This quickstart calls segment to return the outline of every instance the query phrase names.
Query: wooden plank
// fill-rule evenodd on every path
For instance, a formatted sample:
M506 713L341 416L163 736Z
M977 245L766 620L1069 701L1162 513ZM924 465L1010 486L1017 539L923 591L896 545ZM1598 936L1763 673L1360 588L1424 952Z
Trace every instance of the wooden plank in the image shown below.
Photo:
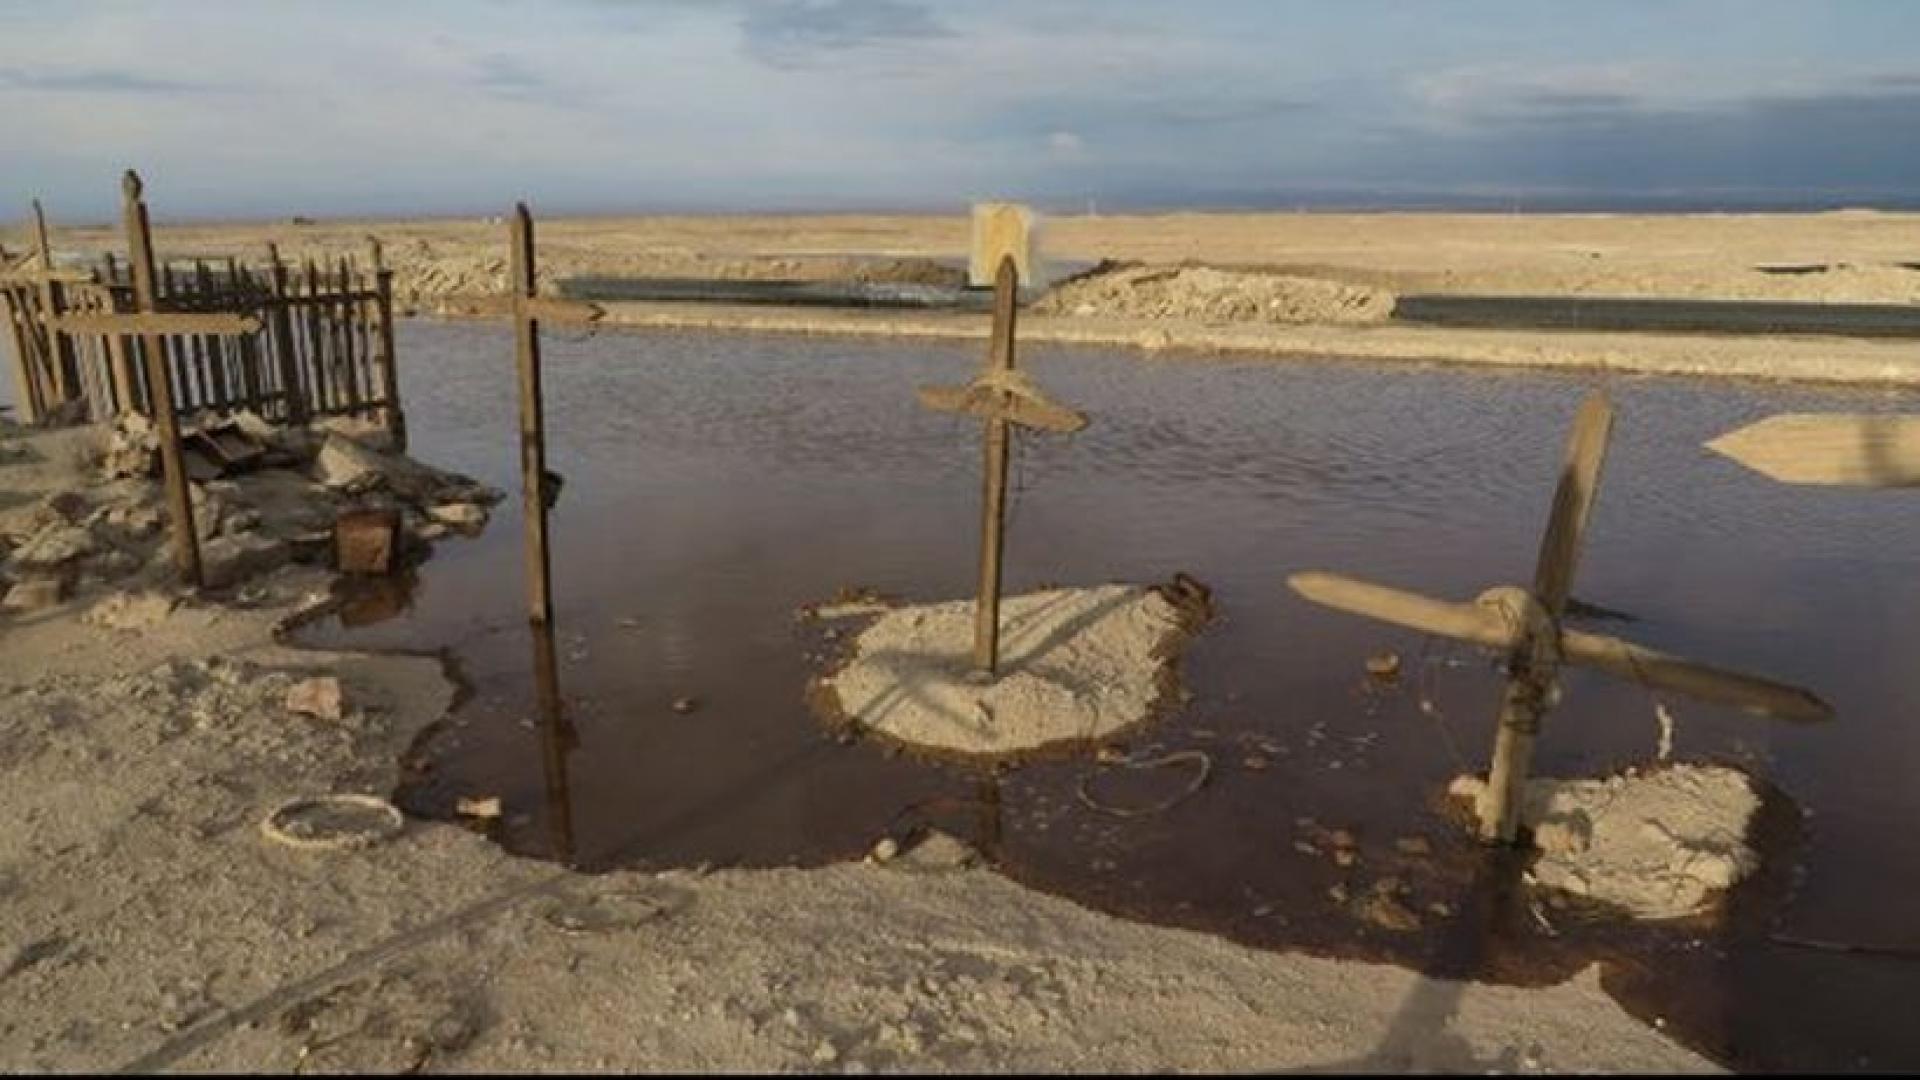
M208 405L225 412L230 406L232 395L229 370L221 340L216 336L200 335L196 341L196 350L204 348L212 391ZM195 283L202 305L210 310L225 300L217 296L209 269L203 260L195 260Z
M231 313L205 312L142 312L118 314L95 312L77 312L61 315L53 324L63 334L106 334L190 336L251 334L260 330L261 324L257 316Z
M1651 686L1759 714L1800 723L1830 719L1831 709L1809 690L1755 676L1732 672L1654 651L1611 637L1562 628L1557 651L1565 663L1594 668ZM1525 597L1525 591L1512 587L1489 589L1472 602L1451 602L1334 573L1308 571L1289 575L1288 584L1301 596L1328 607L1419 631L1494 649L1512 649L1526 640L1525 616L1515 613L1512 596Z
M1753 714L1796 723L1822 722L1833 719L1833 708L1810 690L1755 676L1725 670L1668 655L1615 638L1569 630L1562 633L1561 648L1568 662L1595 668L1663 690L1684 694L1696 699L1734 707Z
M4 317L10 347L15 393L15 408L18 419L27 424L37 424L40 417L39 397L32 373L24 327L26 314L16 289L0 287L0 317Z
M535 240L532 218L524 202L516 205L509 227L511 247L509 285L514 304L525 531L528 612L534 659L540 727L557 741L567 729L558 681L551 596L551 569L548 538L548 510L551 503L545 462L544 409L538 321L526 301L536 294ZM571 834L564 839L562 858L571 858Z
M529 619L540 627L550 625L552 617L551 580L548 539L543 394L538 320L523 301L536 296L535 238L532 218L526 204L517 204L509 224L511 245L509 287L517 299L515 323L527 573Z
M605 316L605 309L597 303L570 300L552 297L527 297L515 299L515 307L542 322L565 323L591 323L599 320Z
M1568 441L1566 455L1536 566L1534 596L1555 621L1564 614L1585 533L1598 489L1613 422L1613 408L1604 393L1598 391L1587 396L1578 410Z
M1085 414L1053 403L1039 396L998 389L981 382L964 387L928 387L919 389L916 394L923 406L933 410L971 415L985 419L998 418L1031 428L1057 433L1074 433L1085 427L1088 421Z
M1016 283L1033 283L1032 250L1033 215L1029 208L1016 203L990 202L975 204L972 209L972 232L969 263L969 283L974 286L997 285L998 267L1009 258L1015 262Z
M336 327L337 337L341 344L340 367L346 403L351 411L358 412L361 406L360 382L356 354L356 336L354 317L358 304L343 298L350 290L350 269L344 257L337 262L337 288L342 297L331 309Z
M992 416L983 421L985 437L981 551L973 662L975 670L991 678L997 674L999 623L999 604L1003 572L1005 492L1008 478L1010 433L1007 419ZM995 281L995 299L989 360L989 376L1013 371L1016 315L1015 295L1017 285L1014 259L1010 256L1000 260Z
M1780 414L1730 432L1707 443L1706 447L1777 481L1790 484L1890 488L1920 486L1920 416L1893 414Z
M54 264L47 225L41 201L37 198L32 200L36 248L44 273L39 276L43 320L57 318L65 309L64 282L56 281L53 276ZM52 379L46 390L50 396L49 403L65 404L75 396L73 355L70 342L55 335L48 335L49 350L46 360Z
M267 313L271 328L271 344L285 408L283 419L290 423L304 423L308 415L308 402L300 377L300 366L290 310L283 302L288 299L288 274L285 264L281 261L277 248L269 246L269 287L275 304Z
M179 572L187 583L197 588L202 582L202 568L180 441L179 425L165 371L161 337L148 333L144 338L152 402ZM150 227L139 177L130 169L123 178L123 212L134 279L137 310L150 311L155 305L156 287Z

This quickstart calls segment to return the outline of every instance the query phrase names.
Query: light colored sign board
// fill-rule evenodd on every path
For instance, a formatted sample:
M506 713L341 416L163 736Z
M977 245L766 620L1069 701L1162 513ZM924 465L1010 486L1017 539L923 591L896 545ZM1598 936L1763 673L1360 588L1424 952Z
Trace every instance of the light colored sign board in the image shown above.
M1781 414L1728 433L1707 443L1707 447L1781 483L1886 488L1920 486L1920 416L1893 414Z
M1028 207L1015 203L990 202L973 204L972 233L969 266L969 283L975 287L992 286L1001 260L1009 255L1014 259L1018 282L1025 286L1034 282L1033 251L1034 215Z

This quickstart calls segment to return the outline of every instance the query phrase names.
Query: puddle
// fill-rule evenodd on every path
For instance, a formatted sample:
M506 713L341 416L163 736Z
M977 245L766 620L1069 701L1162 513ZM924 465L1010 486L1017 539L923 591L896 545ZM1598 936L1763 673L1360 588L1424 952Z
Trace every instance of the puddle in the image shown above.
M811 866L865 854L880 837L936 827L980 844L1011 877L1116 915L1212 931L1249 944L1391 960L1431 972L1539 985L1605 959L1607 984L1632 1011L1721 1060L1752 1068L1920 1067L1908 1017L1920 960L1770 944L1768 935L1919 948L1920 836L1914 830L1920 728L1907 715L1920 675L1903 643L1920 636L1919 518L1908 495L1779 486L1703 450L1704 440L1775 411L1901 409L1896 394L1693 381L1332 363L1152 362L1123 351L1031 348L1021 361L1054 396L1095 419L1072 440L1023 439L1014 464L1006 589L1194 576L1211 587L1218 614L1185 654L1190 703L1121 748L1140 762L1178 754L1166 768L1124 771L1081 757L989 773L840 741L809 715L803 689L855 622L794 617L850 586L917 601L969 596L976 566L978 427L916 406L915 386L962 381L980 362L974 345L715 335L548 333L549 461L567 480L552 526L559 672L573 737L545 740L536 721L516 494L479 539L449 542L409 579L355 596L342 618L305 629L306 643L447 652L472 685L454 717L415 748L424 771L395 797L408 812L452 821L460 798L501 797L494 835L513 851L600 866ZM1508 884L1519 869L1491 859L1445 819L1440 793L1455 772L1485 767L1498 684L1488 659L1311 606L1286 590L1288 572L1324 568L1461 598L1529 576L1569 419L1584 391L1604 382L1621 417L1575 591L1600 633L1813 687L1838 709L1833 725L1797 729L1675 699L1677 757L1740 764L1779 786L1765 813L1770 870L1735 894L1726 924L1629 928L1570 907L1531 904ZM400 335L412 444L426 459L518 491L510 332L503 326L406 323ZM1660 734L1652 697L1638 687L1575 670L1538 748L1537 775L1597 774L1651 759ZM1369 681L1364 660L1385 648L1403 658L1397 683Z

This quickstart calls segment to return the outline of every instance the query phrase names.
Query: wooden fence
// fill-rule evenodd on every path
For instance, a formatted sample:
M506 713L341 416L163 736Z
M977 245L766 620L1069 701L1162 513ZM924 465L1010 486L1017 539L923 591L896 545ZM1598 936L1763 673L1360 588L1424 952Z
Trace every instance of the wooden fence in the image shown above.
M161 349L175 413L183 417L205 410L250 409L282 423L340 414L377 417L404 441L404 420L399 401L392 318L391 277L375 244L366 267L350 259L289 264L270 249L266 261L248 266L235 260L162 263L155 278L154 312L235 315L252 329L226 333L132 334L139 305L129 261L109 255L90 271L54 270L43 240L40 252L0 263L0 299L12 352L17 416L28 423L100 421L131 411L150 414L153 397L144 352L151 342Z

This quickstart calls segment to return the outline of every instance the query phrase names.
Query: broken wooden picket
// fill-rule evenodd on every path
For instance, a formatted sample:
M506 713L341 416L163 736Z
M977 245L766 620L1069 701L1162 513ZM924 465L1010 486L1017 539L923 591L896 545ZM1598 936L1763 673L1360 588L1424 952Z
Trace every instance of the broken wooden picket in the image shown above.
M976 608L973 665L977 675L991 680L996 674L998 665L999 603L1001 590L1006 489L1012 424L1059 433L1079 432L1088 422L1084 414L1051 402L1015 366L1015 329L1018 270L1013 256L1002 256L996 275L991 344L983 374L964 387L931 387L918 390L919 401L929 409L980 417L984 426L984 481L979 583Z
M1886 488L1920 486L1920 416L1897 414L1779 414L1722 435L1706 444L1708 448L1784 484Z
M1564 629L1562 624L1584 535L1597 490L1613 420L1611 404L1597 392L1584 401L1577 415L1531 587L1496 586L1467 603L1450 602L1321 571L1295 573L1288 584L1305 598L1336 609L1506 652L1507 685L1504 692L1481 827L1482 838L1510 843L1516 839L1534 742L1543 716L1551 705L1557 670L1562 664L1586 666L1654 687L1780 719L1801 722L1829 720L1832 709L1810 691L1758 677L1722 670L1647 649L1617 638Z

